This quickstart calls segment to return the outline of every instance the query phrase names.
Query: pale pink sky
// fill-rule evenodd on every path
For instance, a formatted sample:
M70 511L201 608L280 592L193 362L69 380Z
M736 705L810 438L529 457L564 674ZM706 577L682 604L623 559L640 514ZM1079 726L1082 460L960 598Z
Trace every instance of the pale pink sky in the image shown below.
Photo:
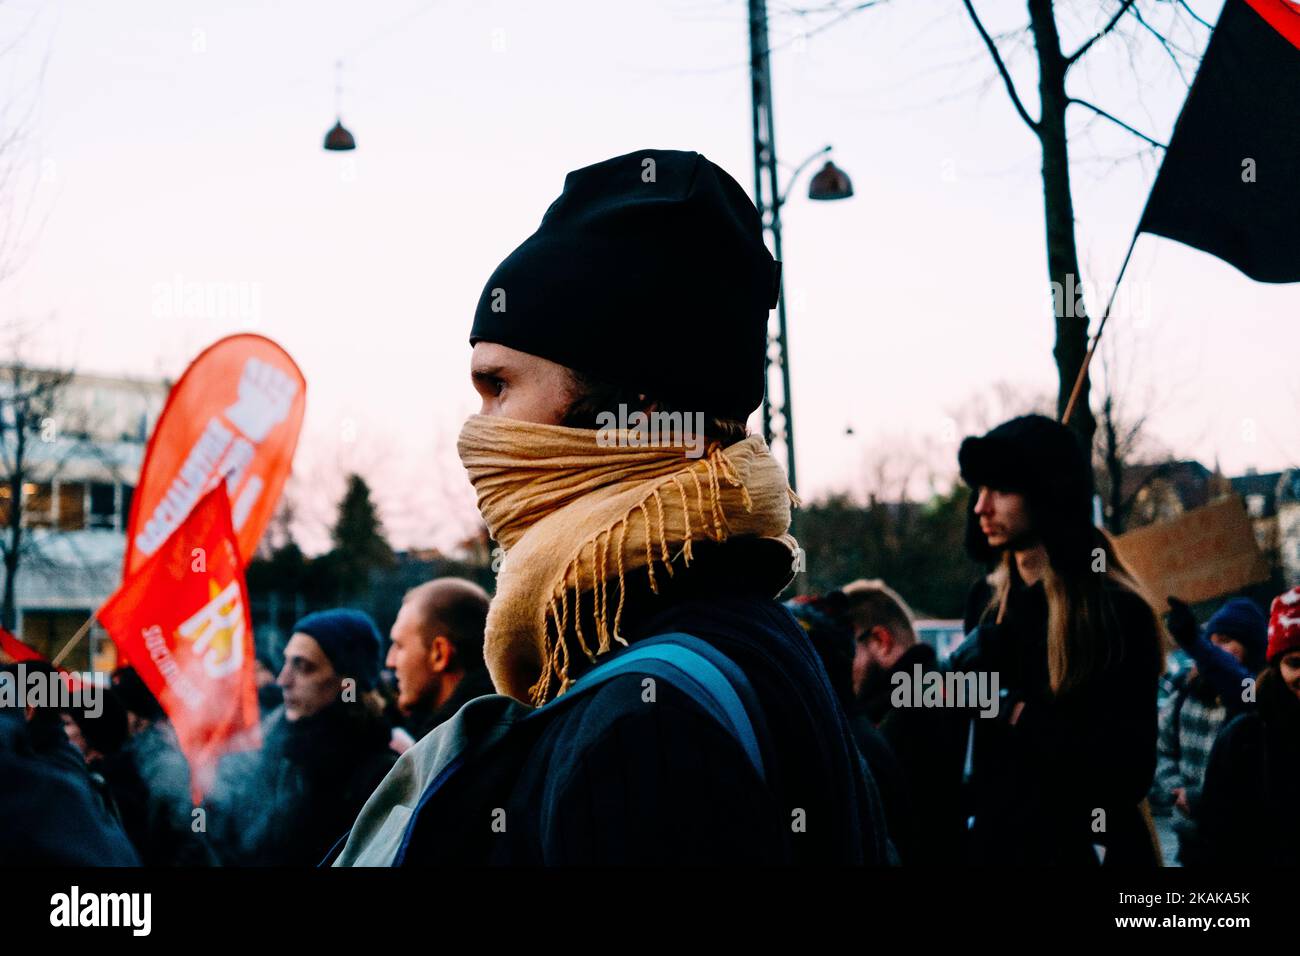
M90 0L12 0L0 6L0 36L28 31L2 69L7 87L36 102L26 156L34 223L23 270L0 288L0 321L39 321L41 354L93 371L175 375L208 342L250 328L281 341L309 379L309 407L296 481L306 494L333 486L340 463L358 465L376 484L397 543L445 542L462 523L469 499L450 455L461 418L473 409L466 335L479 288L498 261L533 229L570 169L644 146L698 149L752 188L744 2L469 2L95 3ZM872 449L913 444L950 463L959 437L947 417L998 380L1043 392L1054 385L1036 142L1015 116L957 0L914 0L866 12L799 43L791 16L776 19L776 125L782 157L793 165L828 142L858 191L847 203L809 203L803 181L785 210L786 267L802 492L859 487ZM1216 259L1161 239L1142 237L1125 285L1142 316L1117 313L1109 329L1132 377L1131 395L1154 397L1153 430L1159 443L1227 470L1283 468L1300 460L1300 390L1282 362L1297 341L1300 286L1261 286ZM1075 199L1084 272L1100 287L1087 303L1098 314L1155 172L1152 159L1110 162L1139 148L1133 138L1098 123L1076 140ZM1140 52L1141 97L1121 46L1107 46L1073 79L1075 91L1165 140L1185 91L1161 53ZM248 317L167 315L157 298L176 278L245 290ZM333 62L345 58L343 116L360 143L354 154L325 154L319 142L334 117ZM991 30L1019 24L1023 2L983 0ZM1020 53L1014 69L1032 103L1032 55ZM1213 21L1220 3L1192 0L1198 14Z

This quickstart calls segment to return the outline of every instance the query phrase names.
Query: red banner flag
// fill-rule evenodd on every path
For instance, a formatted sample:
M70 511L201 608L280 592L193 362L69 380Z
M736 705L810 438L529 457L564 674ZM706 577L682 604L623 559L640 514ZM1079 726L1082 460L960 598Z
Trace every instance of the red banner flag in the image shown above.
M225 488L220 485L205 495L181 526L109 600L96 616L170 716L181 748L190 763L193 796L197 804L210 785L217 759L236 735L247 734L246 744L256 743L258 710L254 680L254 643L243 567Z
M21 641L8 631L0 628L0 650L16 663L38 661L46 661L45 657L37 651Z
M224 480L242 564L248 563L270 519L290 469L305 409L305 378L290 357L278 344L257 334L239 334L219 340L199 355L173 387L151 437L133 499L127 531L124 578L128 578L164 545L205 494Z

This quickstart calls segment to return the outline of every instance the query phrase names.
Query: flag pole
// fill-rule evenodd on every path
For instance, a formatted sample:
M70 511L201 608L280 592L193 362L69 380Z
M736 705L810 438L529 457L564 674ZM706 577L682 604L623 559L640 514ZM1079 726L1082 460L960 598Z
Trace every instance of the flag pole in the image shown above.
M55 657L51 661L52 666L58 667L63 660L88 632L96 619L96 614L92 614L65 644Z
M1118 275L1108 300L1096 333L1093 338L1075 380L1068 402L1061 418L1061 423L1067 426L1076 405L1084 382L1087 377L1092 359L1109 317L1119 288L1124 276L1140 233L1140 228L1135 230L1125 255Z

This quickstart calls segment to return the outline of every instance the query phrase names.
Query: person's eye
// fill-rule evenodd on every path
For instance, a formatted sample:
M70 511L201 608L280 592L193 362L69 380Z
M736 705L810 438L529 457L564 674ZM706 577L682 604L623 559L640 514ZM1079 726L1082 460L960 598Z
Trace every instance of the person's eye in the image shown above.
M494 377L489 380L489 387L494 395L500 396L506 386L505 380Z

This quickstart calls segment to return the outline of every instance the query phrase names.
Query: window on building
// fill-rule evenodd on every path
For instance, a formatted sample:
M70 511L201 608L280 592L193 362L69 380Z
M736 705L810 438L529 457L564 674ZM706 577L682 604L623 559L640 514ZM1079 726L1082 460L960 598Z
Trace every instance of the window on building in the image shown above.
M86 527L86 484L82 482L61 482L58 487L58 529L65 531L79 530Z
M22 515L24 525L33 528L50 528L53 524L53 502L52 485L47 482L28 482L23 485L24 499Z
M87 526L91 528L104 529L113 529L115 525L115 496L113 483L90 483L90 512Z
M88 609L71 611L65 610L24 610L21 615L20 638L46 657L51 658L59 652L92 612ZM88 669L90 662L90 649L86 641L81 641L61 663L66 669L77 671Z
M1250 494L1246 496L1246 505L1249 516L1253 518L1260 518L1264 516L1265 505L1266 501L1265 496L1261 494Z
M121 527L125 529L130 518L134 486L123 484L121 487Z

